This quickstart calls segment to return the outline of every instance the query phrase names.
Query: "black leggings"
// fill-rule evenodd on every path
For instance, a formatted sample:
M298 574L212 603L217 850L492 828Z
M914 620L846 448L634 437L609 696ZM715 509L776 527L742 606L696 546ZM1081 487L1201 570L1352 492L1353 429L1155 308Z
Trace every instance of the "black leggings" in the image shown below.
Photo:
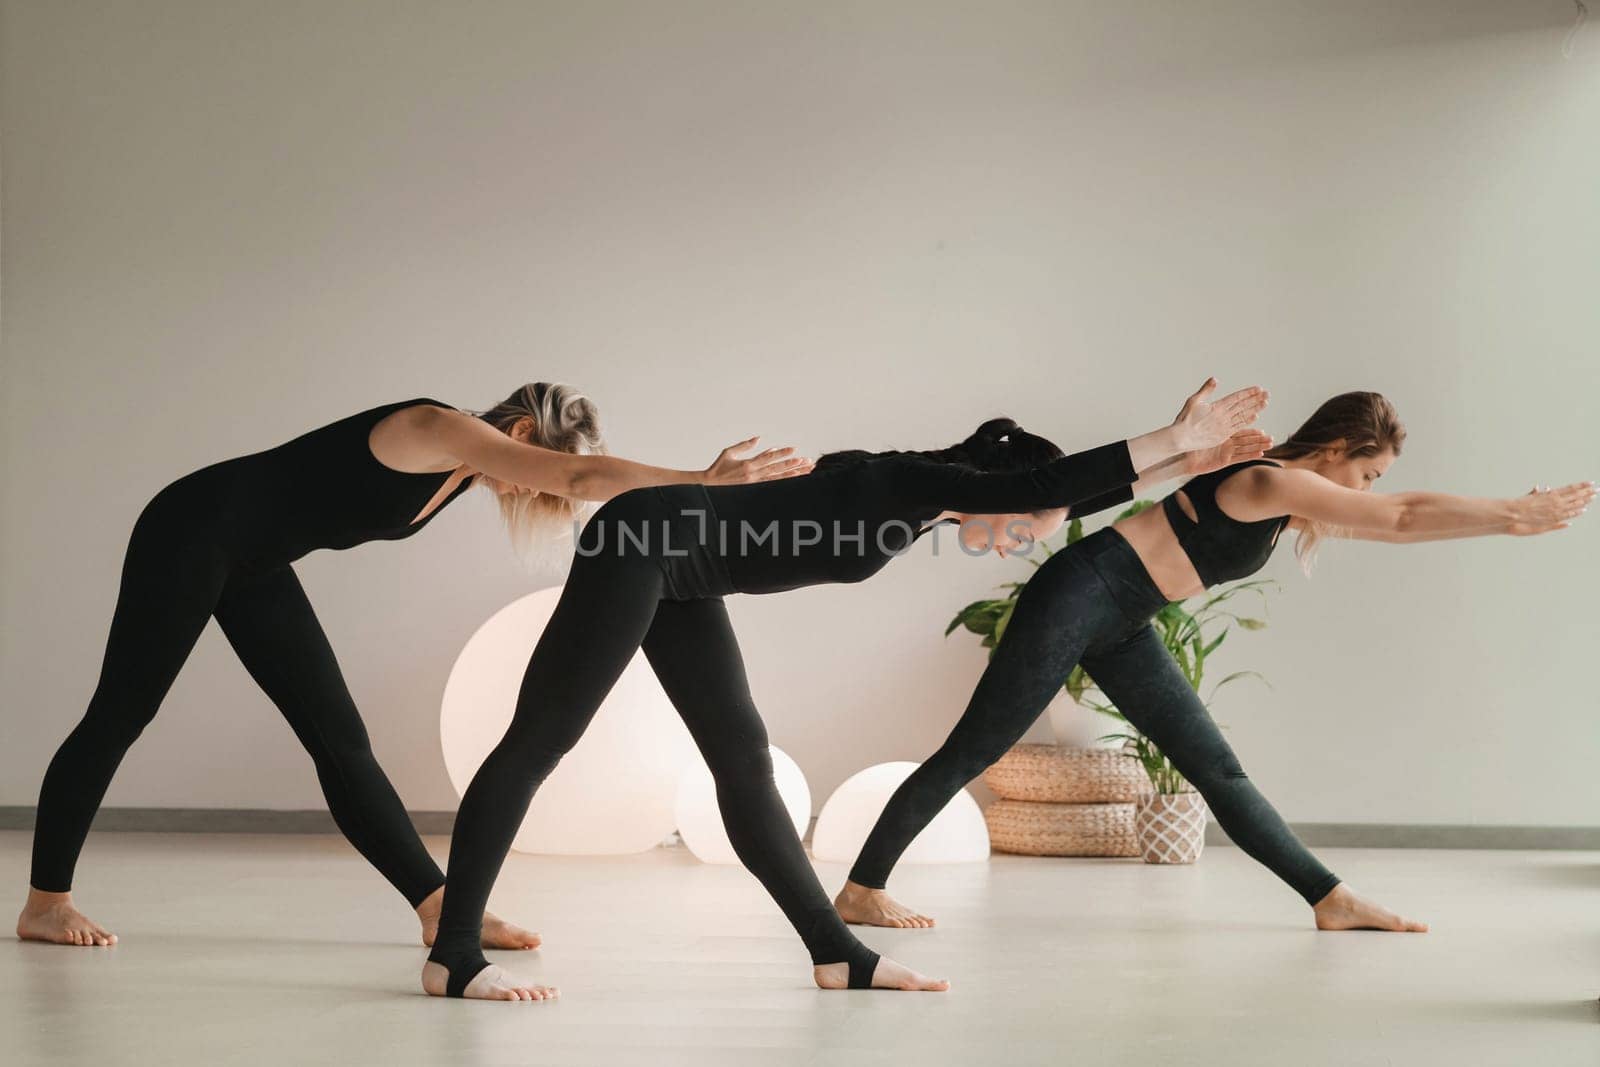
M1116 530L1107 527L1051 556L1024 587L1006 630L965 711L943 745L895 791L852 868L850 880L867 887L882 888L904 849L957 792L1011 748L1038 716L1078 662L1134 727L1154 742L1203 797L1230 839L1314 905L1340 881L1311 854L1248 778L1211 717L1165 647L1150 619L1166 602L1131 546Z
M291 566L285 565L251 574L240 571L206 531L205 511L198 501L171 490L157 496L140 517L130 539L99 680L86 713L53 757L40 788L30 884L41 891L67 892L71 887L75 865L98 807L123 756L155 714L198 637L213 613L249 673L278 707L312 757L332 815L347 839L415 906L444 883L444 876L423 846L397 794L376 761L363 724L326 637Z
M695 546L688 557L667 563L649 552L578 554L557 606L531 657L508 730L477 772L458 807L450 853L449 880L438 936L429 958L449 968L448 994L456 996L488 962L479 948L481 922L492 885L538 787L577 741L635 652L641 648L713 773L723 822L739 859L767 890L804 941L814 964L848 962L852 987L868 985L878 957L848 930L818 881L776 787L766 730L751 696L739 648L720 595L666 600L667 593L727 583L721 562ZM652 490L618 496L586 526L579 546L616 545L618 526L659 521L668 493Z

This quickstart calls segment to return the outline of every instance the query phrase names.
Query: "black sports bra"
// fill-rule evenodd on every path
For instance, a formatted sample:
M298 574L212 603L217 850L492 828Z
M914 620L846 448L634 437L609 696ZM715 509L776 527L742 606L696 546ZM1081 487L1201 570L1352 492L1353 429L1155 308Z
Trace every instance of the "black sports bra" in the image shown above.
M1279 466L1275 461L1259 458L1241 462L1192 478L1162 500L1162 507L1182 547L1205 586L1246 577L1258 571L1270 558L1280 532L1293 518L1287 515L1249 522L1237 520L1225 514L1216 504L1215 493L1217 486L1230 475L1247 467L1264 464ZM1177 491L1183 492L1193 505L1197 519L1190 519L1176 499Z

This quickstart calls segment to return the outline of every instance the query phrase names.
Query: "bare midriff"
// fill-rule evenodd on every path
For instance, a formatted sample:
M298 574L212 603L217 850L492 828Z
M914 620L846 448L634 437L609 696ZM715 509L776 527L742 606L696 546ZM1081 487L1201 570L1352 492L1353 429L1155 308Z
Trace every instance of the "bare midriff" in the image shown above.
M1162 507L1158 505L1144 509L1137 514L1115 522L1112 527L1127 540L1141 560L1159 590L1170 600L1180 600L1203 593L1205 586L1183 549ZM1179 501L1188 515L1193 513L1192 504L1179 491Z

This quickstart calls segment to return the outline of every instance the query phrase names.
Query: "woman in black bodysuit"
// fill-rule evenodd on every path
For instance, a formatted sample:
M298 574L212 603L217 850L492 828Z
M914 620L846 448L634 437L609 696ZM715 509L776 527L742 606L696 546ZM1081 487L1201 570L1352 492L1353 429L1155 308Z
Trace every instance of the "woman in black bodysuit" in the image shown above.
M958 791L1017 742L1079 662L1092 680L1141 733L1152 740L1202 796L1231 840L1307 900L1319 929L1427 930L1355 894L1309 852L1252 783L1149 620L1170 601L1192 596L1217 583L1247 577L1264 565L1284 528L1298 527L1301 561L1308 565L1318 538L1330 535L1404 543L1500 533L1528 535L1564 528L1595 494L1592 481L1509 499L1477 499L1430 492L1365 493L1398 455L1406 434L1390 404L1377 393L1359 392L1333 397L1285 442L1254 459L1194 477L1155 506L1123 519L1053 554L1029 580L967 708L944 744L905 781L888 802L834 904L848 922L897 927L928 927L933 920L895 902L884 891L887 877L906 847Z
M449 884L437 939L421 979L429 994L508 1000L542 1000L554 990L518 982L482 956L480 924L492 884L536 788L580 736L627 663L641 647L708 763L729 837L741 861L763 883L809 949L816 983L824 988L942 989L946 986L878 956L851 935L822 891L775 787L765 728L755 708L722 598L729 593L770 593L811 585L865 580L937 523L960 520L969 533L980 523L1000 551L1055 532L1068 506L1098 508L1131 499L1130 482L1176 453L1205 449L1215 465L1260 453L1258 435L1247 429L1267 399L1263 390L1247 388L1211 404L1204 399L1216 384L1208 379L1168 428L1069 456L1005 419L987 423L961 445L935 453L842 454L806 478L735 487L670 486L626 493L607 503L584 530L569 580L528 664L512 723L468 786L458 811L450 853Z
M347 838L417 909L425 943L431 943L444 881L378 763L329 644L290 564L311 550L410 537L471 485L481 483L498 494L512 534L520 540L566 529L576 501L603 500L636 487L690 481L724 485L802 473L811 465L785 449L737 459L755 440L727 448L704 473L652 467L605 455L595 407L566 386L535 383L478 417L425 398L383 405L319 428L275 448L208 466L163 487L141 512L130 538L100 677L85 716L63 743L46 771L37 808L30 892L16 929L20 938L78 945L110 945L117 937L76 910L69 896L75 863L110 779L127 750L152 718L203 628L213 615L250 674L276 703L313 759L332 814ZM537 936L490 916L485 943L504 948L534 948Z

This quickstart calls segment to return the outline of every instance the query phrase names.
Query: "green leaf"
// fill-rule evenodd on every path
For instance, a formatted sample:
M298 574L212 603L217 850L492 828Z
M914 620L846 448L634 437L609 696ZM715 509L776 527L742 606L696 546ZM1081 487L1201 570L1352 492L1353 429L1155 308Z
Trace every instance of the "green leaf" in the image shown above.
M964 627L974 633L986 633L990 628L990 618L1008 601L991 599L972 602L960 610L945 631L946 637L958 627Z
M1264 676L1259 672L1251 670L1233 672L1218 682L1212 689L1212 699L1221 687L1235 680L1247 677L1255 677L1267 685L1269 689L1273 688Z
M994 639L997 643L1002 640L1015 608L1015 601L1008 601L996 617L993 628Z
M1170 646L1170 650L1176 659L1186 679L1191 677L1191 668L1188 654L1185 647L1182 643L1175 643Z
M1080 665L1075 665L1069 674L1064 684L1064 689L1074 701L1079 701L1083 694L1091 684L1086 673Z

